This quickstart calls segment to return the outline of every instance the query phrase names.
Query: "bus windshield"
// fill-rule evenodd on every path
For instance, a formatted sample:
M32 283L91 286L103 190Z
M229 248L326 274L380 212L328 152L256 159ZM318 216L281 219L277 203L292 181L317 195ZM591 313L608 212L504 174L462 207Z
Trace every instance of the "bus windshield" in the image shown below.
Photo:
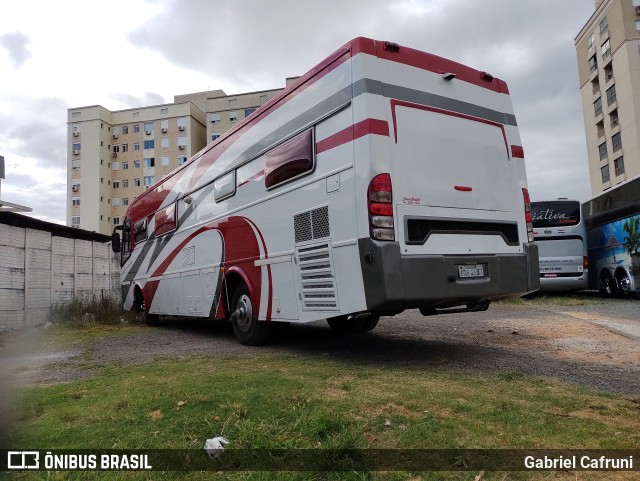
M574 226L580 223L581 216L580 211L580 203L576 201L546 201L544 202L532 202L532 221L534 229L535 228Z

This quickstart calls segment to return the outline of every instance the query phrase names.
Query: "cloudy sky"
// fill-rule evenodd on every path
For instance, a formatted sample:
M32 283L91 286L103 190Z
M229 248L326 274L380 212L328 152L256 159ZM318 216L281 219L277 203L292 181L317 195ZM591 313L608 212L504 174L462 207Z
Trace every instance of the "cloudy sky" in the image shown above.
M112 0L108 2L23 0L4 4L0 21L0 154L5 156L6 178L2 182L1 199L33 207L33 216L63 224L66 217L66 124L68 108L99 104L111 110L172 102L174 95L221 88L228 94L283 87L285 77L301 75L341 45L357 35L386 40L447 57L502 78L508 82L525 152L530 192L534 200L568 196L583 201L590 196L585 141L573 39L595 9L593 0L286 0Z

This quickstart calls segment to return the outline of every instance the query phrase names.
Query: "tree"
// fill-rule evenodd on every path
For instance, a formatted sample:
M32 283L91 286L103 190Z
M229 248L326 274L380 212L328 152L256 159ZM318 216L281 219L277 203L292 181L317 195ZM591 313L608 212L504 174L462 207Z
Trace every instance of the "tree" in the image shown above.
M625 221L623 225L623 229L626 234L629 234L624 239L626 251L631 255L638 255L640 252L640 217L636 216Z

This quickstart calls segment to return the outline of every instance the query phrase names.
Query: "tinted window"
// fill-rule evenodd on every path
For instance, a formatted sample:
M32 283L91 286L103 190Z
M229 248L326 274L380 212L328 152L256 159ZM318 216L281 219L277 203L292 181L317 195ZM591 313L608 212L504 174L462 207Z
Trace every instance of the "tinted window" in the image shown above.
M160 211L155 214L155 235L158 236L172 231L176 229L176 225L175 204L173 204Z
M274 187L282 183L312 171L314 167L313 152L313 138L312 131L308 130L274 149L265 155L265 185L267 189Z
M568 226L575 225L580 222L580 206L579 202L532 202L533 228Z
M147 222L146 218L135 223L134 228L134 239L135 243L143 241L147 238Z

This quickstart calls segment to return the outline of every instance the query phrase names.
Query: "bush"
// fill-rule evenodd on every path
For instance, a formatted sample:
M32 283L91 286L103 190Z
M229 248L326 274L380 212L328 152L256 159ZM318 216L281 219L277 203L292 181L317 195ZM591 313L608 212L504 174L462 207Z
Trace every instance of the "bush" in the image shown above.
M129 313L124 310L121 301L112 296L107 296L84 298L76 298L72 300L56 304L52 309L50 317L50 322L57 324L79 324L83 325L98 324L116 324L126 322L130 322L137 317Z

